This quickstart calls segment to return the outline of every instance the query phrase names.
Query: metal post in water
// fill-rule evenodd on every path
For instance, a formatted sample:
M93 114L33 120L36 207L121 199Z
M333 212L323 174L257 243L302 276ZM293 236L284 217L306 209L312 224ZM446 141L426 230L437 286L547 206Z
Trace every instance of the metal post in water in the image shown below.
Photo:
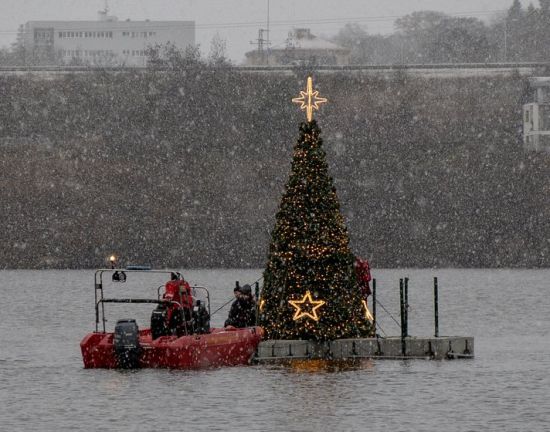
M376 335L376 279L373 278L372 280L373 284L372 288L373 302L373 307L372 305L373 311L372 310L373 315L373 324L375 332L375 337Z
M407 338L409 336L408 327L408 305L409 307L408 300L408 282L409 280L407 276L404 280L404 315L405 317L404 322L405 324L404 333Z
M438 306L438 278L434 276L434 309L435 329L435 337L439 337Z
M401 341L402 353L403 357L406 353L405 338L405 324L404 291L404 281L401 277L400 280L400 305L401 337Z
M256 309L255 307L256 315L255 313L256 317L255 324L258 325L259 314L260 312L259 308L260 304L259 293L259 283L257 280L255 283L255 291Z

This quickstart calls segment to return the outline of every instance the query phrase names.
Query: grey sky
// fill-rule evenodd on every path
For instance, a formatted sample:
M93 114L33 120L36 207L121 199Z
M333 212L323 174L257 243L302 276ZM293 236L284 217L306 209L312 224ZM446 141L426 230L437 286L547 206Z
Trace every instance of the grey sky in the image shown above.
M394 18L419 10L436 10L450 14L474 16L484 20L489 20L500 11L505 10L512 4L512 0L318 0L314 1L298 0L269 0L272 45L283 44L291 27L310 27L314 34L327 36L335 34L347 22L356 22L365 27L369 33L388 33L392 31ZM227 41L228 56L237 62L242 62L245 52L255 47L249 43L258 37L258 28L266 28L268 0L108 0L110 13L120 19L145 20L194 20L197 26L196 39L204 53L208 53L213 36L217 33ZM14 39L18 25L30 20L95 20L99 9L103 9L106 0L0 0L0 46L8 46Z

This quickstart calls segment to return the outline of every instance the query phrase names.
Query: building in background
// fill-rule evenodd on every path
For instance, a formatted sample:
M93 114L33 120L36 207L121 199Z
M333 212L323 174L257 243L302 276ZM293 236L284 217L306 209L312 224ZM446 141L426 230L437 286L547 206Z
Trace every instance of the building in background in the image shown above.
M148 47L158 44L163 45L169 43L180 49L185 49L188 45L195 45L195 21L119 21L116 17L107 15L107 9L98 13L99 17L98 21L29 21L24 26L22 39L24 46L26 64L36 65L56 65L60 64L87 65L118 65L142 67L146 65L146 58L145 53Z
M290 32L287 40L284 45L276 46L267 50L259 49L245 53L247 65L314 65L348 65L350 61L350 49L338 45L313 35L309 28L297 28Z
M534 102L525 104L523 108L523 129L524 145L526 149L530 150L550 152L550 77L535 77L529 79L531 87L534 89Z

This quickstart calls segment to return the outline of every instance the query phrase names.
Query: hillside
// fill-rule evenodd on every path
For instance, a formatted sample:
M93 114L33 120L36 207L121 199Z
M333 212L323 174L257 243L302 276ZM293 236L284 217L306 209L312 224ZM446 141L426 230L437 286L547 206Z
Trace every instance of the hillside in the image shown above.
M48 80L19 77L0 77L0 268L91 268L103 265L105 257L114 251L130 263L149 263L156 267L262 267L265 262L270 231L289 170L293 146L303 116L290 101L304 85L305 75L250 74L224 69L194 68L172 72L122 73L93 72ZM374 267L549 267L550 263L550 156L523 152L521 141L521 107L528 96L526 79L518 77L425 79L403 75L369 76L342 72L315 77L316 86L329 101L317 116L354 251L371 259Z

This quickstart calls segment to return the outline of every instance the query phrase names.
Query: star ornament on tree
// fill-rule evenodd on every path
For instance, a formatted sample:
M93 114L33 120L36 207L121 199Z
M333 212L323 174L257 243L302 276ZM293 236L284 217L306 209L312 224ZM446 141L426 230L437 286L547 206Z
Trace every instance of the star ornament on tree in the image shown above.
M300 91L300 97L292 99L292 102L301 104L300 109L302 110L306 110L306 113L308 122L311 122L313 118L313 110L319 110L319 104L328 102L326 98L318 97L319 91L313 91L312 78L308 76L307 82L307 86L306 91Z
M365 319L371 322L375 321L374 320L374 318L372 314L368 308L367 301L363 299L361 301L365 311Z
M307 292L301 300L289 300L289 302L296 310L294 314L293 319L295 321L304 317L310 318L315 321L319 321L319 317L316 310L323 306L326 302L322 300L313 300L309 291L305 291Z

